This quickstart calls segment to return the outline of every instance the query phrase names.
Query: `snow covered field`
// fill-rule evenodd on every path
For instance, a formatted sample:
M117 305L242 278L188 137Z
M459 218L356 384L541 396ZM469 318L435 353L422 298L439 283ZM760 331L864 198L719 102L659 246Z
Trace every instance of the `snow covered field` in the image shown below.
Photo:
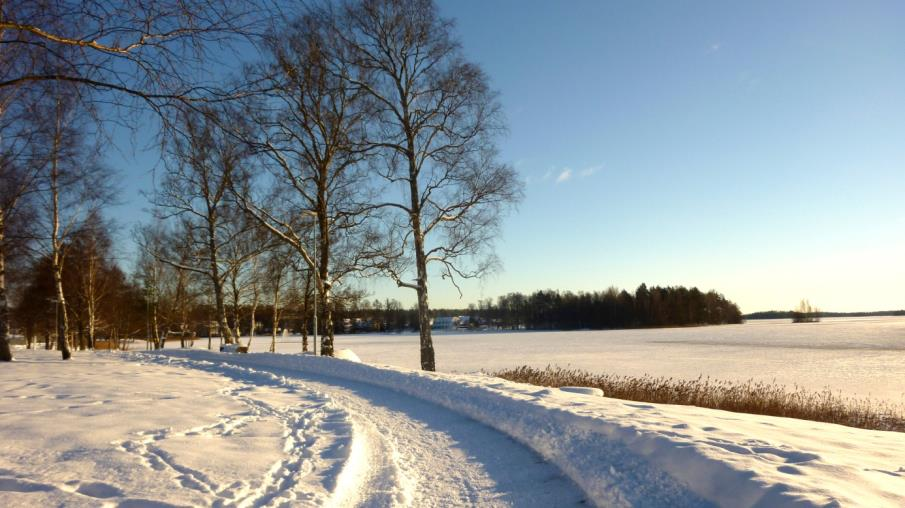
M60 362L54 352L18 351L17 361L0 370L4 391L0 398L0 506L158 506L179 505L276 506L288 504L340 506L572 506L584 501L601 506L901 506L905 500L905 434L862 430L820 423L677 406L634 403L507 382L482 375L434 374L308 356L259 354L240 355L190 351L158 353L78 353L70 363Z
M588 371L630 375L651 374L659 376L693 378L703 375L719 379L744 380L751 378L820 390L826 386L851 396L880 398L892 402L905 403L905 317L826 319L819 323L793 324L786 320L751 321L745 324L707 327L629 330L560 332L472 333L435 333L438 370L450 372L474 372L483 369L490 371L522 365L541 367L551 364L580 368ZM417 334L337 335L336 347L353 349L365 362L415 368L420 366ZM298 352L301 348L297 338L289 337L291 342L279 344L278 351ZM267 351L269 338L257 337L253 343L252 351ZM206 341L195 345L206 347Z

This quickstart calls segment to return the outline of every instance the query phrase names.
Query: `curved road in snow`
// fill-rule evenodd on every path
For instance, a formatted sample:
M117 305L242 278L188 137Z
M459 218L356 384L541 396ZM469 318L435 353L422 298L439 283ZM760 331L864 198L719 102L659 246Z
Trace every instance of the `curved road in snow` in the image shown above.
M545 507L582 505L586 502L584 493L557 469L531 450L494 429L447 409L392 390L358 382L310 374L306 372L244 367L240 362L212 362L181 358L144 358L148 361L199 369L225 376L239 385L277 385L305 394L300 399L327 401L324 408L332 415L325 418L303 418L295 433L317 434L329 440L333 432L346 441L332 445L334 457L321 452L320 458L340 458L333 467L338 471L324 475L323 482L326 496L308 500L330 506L532 506ZM304 500L303 491L287 498L284 493L273 492L271 496L248 498L250 505L280 505L281 501ZM328 468L329 461L321 460L321 464ZM295 467L292 474L299 474L300 468ZM308 439L308 445L314 446L314 439ZM302 440L293 446L306 446Z

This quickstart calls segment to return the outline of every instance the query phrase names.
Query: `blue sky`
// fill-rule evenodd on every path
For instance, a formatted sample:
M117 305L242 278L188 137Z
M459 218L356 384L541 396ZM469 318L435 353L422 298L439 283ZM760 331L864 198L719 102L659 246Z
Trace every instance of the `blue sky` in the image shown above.
M443 14L455 18L467 57L481 64L501 96L511 132L501 141L502 157L515 165L526 182L526 199L506 221L497 250L505 268L485 281L466 284L464 299L438 279L432 283L432 306L456 306L509 292L546 288L593 290L613 285L632 289L642 282L664 285L680 284L721 291L747 311L792 308L802 296L826 310L871 310L905 307L905 134L905 2L566 2L440 1ZM148 156L125 157L129 201L120 215L124 225L141 217L135 210L145 206L136 189L148 186ZM412 292L372 282L374 296L414 301Z

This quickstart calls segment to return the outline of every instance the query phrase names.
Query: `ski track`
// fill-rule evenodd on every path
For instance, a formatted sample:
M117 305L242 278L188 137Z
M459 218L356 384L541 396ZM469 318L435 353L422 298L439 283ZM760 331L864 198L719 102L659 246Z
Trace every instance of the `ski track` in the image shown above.
M182 431L167 429L145 432L135 438L115 443L123 451L133 455L148 468L168 471L179 486L197 491L210 500L212 506L280 506L299 505L348 506L541 506L545 507L585 505L585 496L577 486L537 454L498 431L449 410L388 389L357 382L276 369L259 370L232 363L139 354L125 358L137 358L144 363L197 369L224 376L232 381L220 393L246 405L248 412L222 416L218 422ZM227 436L266 416L280 421L285 430L284 459L274 464L264 479L223 484L199 471L180 464L160 446L169 438L194 435ZM245 395L254 386L281 387L300 399L298 404L279 409Z
M281 378L267 384L285 388L298 398L298 403L281 408L246 395L256 387L245 377L234 381L219 391L220 395L239 402L248 408L245 412L221 416L217 422L178 431L170 428L137 433L136 438L112 443L122 451L134 455L146 468L169 472L178 487L195 490L210 500L211 506L231 506L242 507L261 506L317 505L329 502L329 476L323 492L312 491L310 482L300 482L312 474L319 475L341 466L347 457L343 450L347 449L352 437L349 416L345 411L334 406L328 396L312 391ZM239 480L223 483L201 471L179 463L177 459L163 448L168 439L183 437L227 437L241 432L252 423L265 418L276 420L284 429L283 458L272 464L264 478L253 480ZM200 368L214 372L209 362L186 362L181 366ZM171 363L167 362L143 362L148 363Z

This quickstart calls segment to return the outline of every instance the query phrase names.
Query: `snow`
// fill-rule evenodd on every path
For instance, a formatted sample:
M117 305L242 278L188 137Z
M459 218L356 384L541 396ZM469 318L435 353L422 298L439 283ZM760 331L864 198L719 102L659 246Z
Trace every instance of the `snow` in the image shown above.
M334 351L334 357L338 359L348 360L357 363L361 363L361 359L350 349L339 349Z
M515 383L479 374L431 373L307 355L267 354L239 355L193 350L156 353L81 353L65 366L45 352L18 352L19 360L0 372L0 380L7 389L0 400L4 421L0 437L8 445L0 449L0 505L94 505L99 499L127 505L143 500L166 503L256 506L293 502L331 506L426 506L449 505L513 506L565 506L587 501L598 506L902 506L905 501L905 434L855 429L834 425L681 406L636 403Z
M238 348L240 347L236 344L222 344L219 348L220 353L221 352L228 353L238 353Z
M153 354L77 353L69 363L60 361L56 352L18 351L17 360L0 370L0 381L7 390L0 397L0 443L0 506L157 506L286 506L442 506L447 504L493 506L574 506L586 498L581 490L552 465L541 460L535 452L487 426L456 413L394 391L367 384L322 378L303 372L278 373L242 366L251 355L193 352L191 358L170 358ZM357 365L350 361L331 360L346 365Z
M523 365L542 368L551 364L603 373L637 376L643 374L690 379L702 376L723 380L758 380L805 387L815 391L828 387L847 396L876 398L895 403L905 403L905 317L882 317L878 318L830 318L817 323L794 324L787 320L751 321L741 325L657 329L551 332L477 332L433 333L438 369L447 372L491 371ZM335 347L353 349L364 362L419 369L420 365L418 334L336 335ZM278 345L278 352L296 353L301 350L300 338L292 337ZM270 342L257 341L252 351L264 352Z
M331 406L329 399L315 392L276 385L260 385L207 373L163 366L153 368L109 354L76 354L68 364L60 361L56 352L18 351L17 360L0 371L5 389L0 406L3 420L0 455L0 506L98 506L101 500L113 499L122 506L177 504L209 505L216 499L228 499L237 505L261 505L263 500L291 499L319 503L329 498L334 477L318 473L343 465L342 449L352 437L332 422L349 419L346 413ZM321 431L327 424L332 429L327 434Z
M566 392L586 395L595 396L601 396L605 395L602 389L590 387L570 386L563 386L559 388L560 390Z

